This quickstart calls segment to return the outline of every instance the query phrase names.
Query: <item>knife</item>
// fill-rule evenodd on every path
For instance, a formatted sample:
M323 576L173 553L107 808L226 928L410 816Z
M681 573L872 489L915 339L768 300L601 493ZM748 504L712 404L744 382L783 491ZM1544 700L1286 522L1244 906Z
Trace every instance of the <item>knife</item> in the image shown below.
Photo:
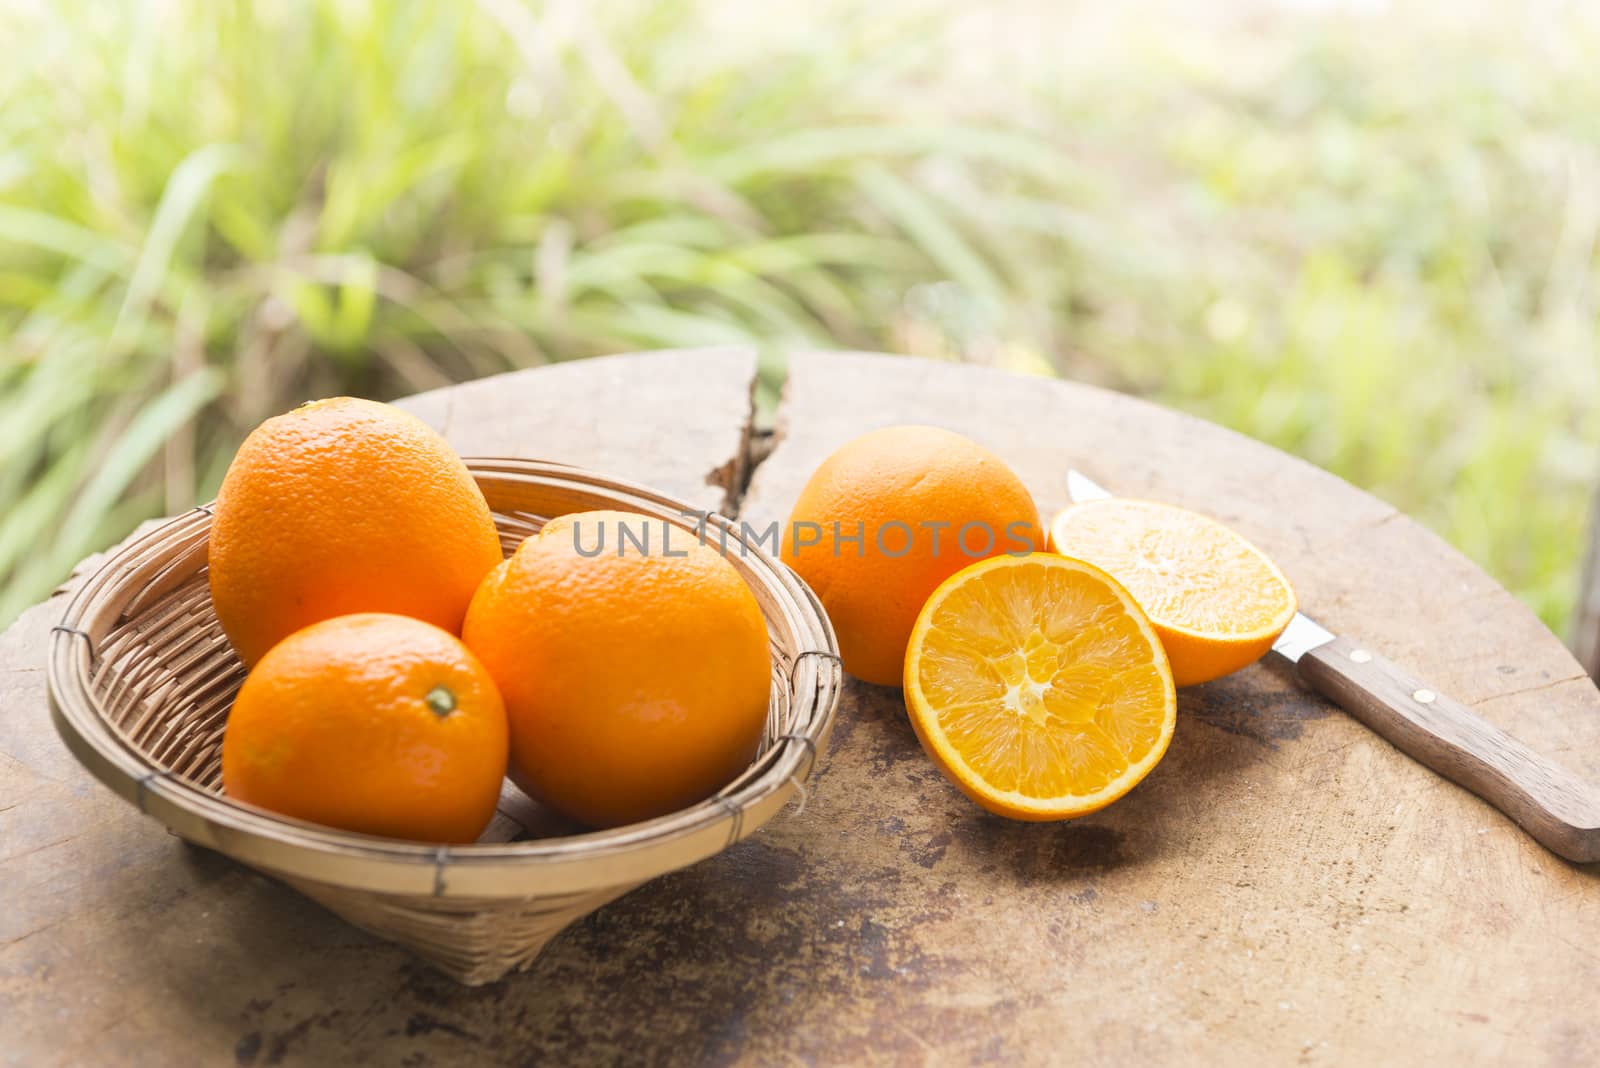
M1300 680L1417 761L1495 806L1551 851L1576 863L1600 860L1600 790L1562 766L1542 756L1433 687L1425 685L1360 641L1333 633L1298 611L1271 651L1294 667ZM1109 492L1074 469L1068 473L1068 493L1074 503L1112 496Z

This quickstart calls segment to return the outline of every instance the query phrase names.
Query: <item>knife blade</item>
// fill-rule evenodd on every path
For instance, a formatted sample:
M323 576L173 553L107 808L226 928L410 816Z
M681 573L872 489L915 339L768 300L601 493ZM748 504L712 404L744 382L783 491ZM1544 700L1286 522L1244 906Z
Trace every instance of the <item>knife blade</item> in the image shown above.
M1338 706L1411 757L1495 806L1551 851L1576 862L1600 861L1600 789L1484 720L1465 705L1414 678L1366 644L1334 633L1299 611L1272 647L1272 653L1291 664L1301 682ZM1074 503L1110 497L1111 493L1077 470L1068 470L1068 495Z

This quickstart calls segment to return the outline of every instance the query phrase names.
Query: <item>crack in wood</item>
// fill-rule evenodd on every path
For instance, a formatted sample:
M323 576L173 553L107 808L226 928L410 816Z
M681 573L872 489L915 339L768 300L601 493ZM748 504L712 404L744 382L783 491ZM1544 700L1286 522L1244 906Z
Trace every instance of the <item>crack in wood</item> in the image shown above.
M1589 676L1584 672L1579 672L1559 678L1542 682L1538 684L1488 696L1478 700L1475 704L1479 705L1540 692L1562 685L1582 680L1588 680Z
M725 489L721 513L728 518L739 518L742 505L756 471L771 454L776 445L776 432L758 428L756 392L760 377L759 366L753 369L749 385L749 402L744 417L738 450L730 460L707 475L707 484Z
M9 949L39 934L47 932L68 922L73 917L69 915L54 920L23 933L0 940L0 949Z

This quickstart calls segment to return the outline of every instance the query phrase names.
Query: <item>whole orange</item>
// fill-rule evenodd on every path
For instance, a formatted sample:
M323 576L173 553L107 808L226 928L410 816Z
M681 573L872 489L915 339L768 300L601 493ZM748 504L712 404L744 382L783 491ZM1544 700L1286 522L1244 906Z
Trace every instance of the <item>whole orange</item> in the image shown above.
M461 460L439 434L410 414L384 404L345 397L313 402L268 420L248 436L231 463L219 491L209 543L209 583L216 615L236 652L249 667L279 640L313 622L355 612L389 612L411 616L457 633L477 583L503 558L499 538L485 499Z
M408 617L375 613L344 616L316 623L279 642L256 664L237 695L225 729L222 758L224 790L229 796L292 817L357 832L429 842L462 843L477 839L494 814L507 763L507 725L501 697L485 669L457 638L436 627Z
M739 775L754 758L766 721L771 678L767 628L757 601L730 561L687 529L633 513L596 511L555 518L485 579L468 610L463 637L500 686L509 719L513 776L530 794L581 823L602 828L660 816L703 799Z
M1037 508L1027 488L1005 463L974 441L956 433L932 426L895 426L869 432L846 443L820 465L800 493L783 533L783 557L817 593L836 631L845 670L869 683L900 686L906 649L918 613L939 584L970 563L1004 553L1022 554L1045 546Z

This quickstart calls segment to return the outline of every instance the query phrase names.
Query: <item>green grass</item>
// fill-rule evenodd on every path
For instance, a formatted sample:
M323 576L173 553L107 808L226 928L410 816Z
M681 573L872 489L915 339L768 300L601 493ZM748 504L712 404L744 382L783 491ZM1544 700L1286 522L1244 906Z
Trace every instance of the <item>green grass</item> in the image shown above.
M1587 61L1600 35L1576 23L1550 34L1510 13L1476 22L1425 10L1384 21L1283 14L1195 24L1018 1L984 16L940 0L838 5L772 19L730 0L534 5L480 4L233 3L69 4L0 13L0 41L27 41L0 74L0 623L45 594L81 555L113 542L141 518L186 507L213 490L243 432L306 396L345 392L387 397L520 366L622 350L728 341L883 348L1091 379L1187 408L1298 453L1373 490L1442 532L1563 630L1573 598L1585 500L1600 461L1595 237L1600 226L1600 73ZM782 368L771 365L762 396L769 406Z

